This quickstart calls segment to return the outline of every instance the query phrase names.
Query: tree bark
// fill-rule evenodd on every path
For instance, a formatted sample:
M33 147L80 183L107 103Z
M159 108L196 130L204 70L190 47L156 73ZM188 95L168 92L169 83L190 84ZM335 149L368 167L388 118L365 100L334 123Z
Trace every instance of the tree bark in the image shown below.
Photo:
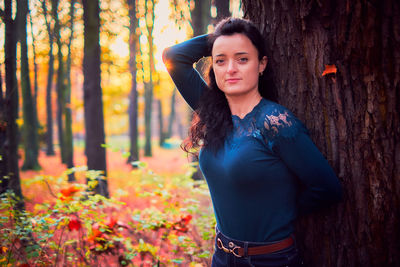
M74 154L73 145L72 118L71 103L71 86L72 88L71 81L71 50L72 42L74 35L74 24L75 4L76 0L70 0L70 32L71 30L70 37L68 43L68 52L66 66L66 76L67 80L65 102L65 144L66 164L69 169L74 167L74 163L73 158ZM68 175L68 181L72 182L76 180L73 172Z
M229 8L229 0L214 0L214 4L217 10L217 16L216 18L217 22L224 18L232 16L231 15Z
M61 160L62 163L66 163L66 151L64 131L63 114L65 114L65 77L64 62L64 58L62 50L61 33L61 28L58 13L59 0L52 0L52 15L54 22L54 35L57 46L57 59L58 63L57 74L56 86L57 98L57 120L58 138L60 150Z
M175 105L176 91L177 91L176 87L174 87L173 92L171 98L171 103L170 105L171 109L169 117L168 126L168 128L166 138L171 138L173 134L173 123L175 120Z
M36 57L36 46L35 44L36 42L33 29L33 26L31 13L29 7L28 9L29 21L30 25L32 42L32 46L34 71L34 91L33 102L34 110L36 111L35 116L36 125L36 129L39 129L39 122L37 114L37 105L38 85L38 67Z
M149 16L152 18L151 22L146 20L146 25L148 33L149 57L150 72L149 76L150 78L148 83L145 83L145 152L145 156L152 156L152 148L151 141L152 137L151 124L152 111L153 99L153 75L155 71L154 56L153 32L154 26L155 12L154 14L155 6L155 0L151 0L146 2L145 7L146 13L145 11L146 18Z
M17 42L16 27L16 23L12 18L12 0L4 0L4 15L3 19L5 26L5 40L4 44L5 58L5 71L6 93L4 101L4 106L2 110L5 118L5 128L0 128L3 132L5 129L5 138L4 143L1 143L1 150L2 154L1 167L2 167L0 181L0 193L4 192L8 189L12 190L19 199L17 208L22 209L24 206L23 197L20 182L18 163L18 127L16 121L18 114L18 87L16 75L16 46Z
M31 85L29 71L28 51L27 40L27 26L28 4L28 0L17 0L17 27L18 39L20 44L20 48L21 80L20 78L23 104L23 136L25 155L24 161L22 169L40 169L38 161L39 144L38 143L37 112L34 105L34 100L32 96Z
M104 178L107 176L106 163L106 154L105 147L101 145L105 143L104 121L101 82L100 55L101 52L99 40L100 26L100 19L99 15L100 11L98 0L83 0L84 18L84 58L83 62L84 84L84 106L85 128L86 133L85 140L85 152L87 159L87 165L89 170L98 170L103 171ZM107 179L98 179L98 184L95 189L95 192L107 197L109 197Z
M267 41L268 63L273 71L272 77L276 88L279 102L293 111L307 126L314 141L330 162L342 182L345 192L344 202L336 207L300 220L297 233L298 244L304 252L304 257L308 266L400 266L400 129L399 125L400 103L400 3L394 0L376 1L334 1L330 0L314 1L293 0L273 1L268 0L260 1L243 0L243 7L246 17L254 21L259 27ZM337 73L322 76L324 65L336 65Z
M47 19L47 10L46 1L44 0L42 2L42 8L49 39L49 62L46 91L46 111L47 117L46 121L47 125L46 138L46 155L50 156L51 155L55 155L53 141L53 122L52 99L51 95L53 82L54 70L54 65L53 44L54 42L53 31L51 28L50 23Z
M195 0L195 6L191 13L192 21L193 32L193 36L196 36L207 33L207 28L210 23L211 17L210 11L211 5L211 0L203 1L205 0ZM195 180L199 180L203 179L202 171L201 173L199 166L196 167L197 171L193 173L192 178ZM203 60L196 63L196 68L200 73L204 73L203 69L205 65ZM190 110L188 118L189 122L191 123L193 116L193 112ZM199 161L191 155L191 161L194 162Z
M159 129L159 146L161 147L164 145L165 141L164 123L163 120L163 112L162 103L161 99L157 99L158 111Z
M36 44L35 35L33 29L32 16L30 11L28 8L29 22L31 29L32 44L33 64L33 71L34 75L33 86L33 109L35 113L36 128L38 131L40 126L39 122L37 108L37 96L39 88L38 83L38 67L36 57L36 47L35 42ZM39 142L39 137L38 139L38 144Z
M129 97L129 106L128 110L129 116L129 128L130 150L130 154L128 159L128 163L140 160L139 159L138 136L138 97L136 77L137 73L136 61L136 57L138 42L138 37L136 31L138 25L138 21L136 17L136 0L127 0L128 7L129 11L129 18L130 22L129 27L129 66L131 77L131 89Z

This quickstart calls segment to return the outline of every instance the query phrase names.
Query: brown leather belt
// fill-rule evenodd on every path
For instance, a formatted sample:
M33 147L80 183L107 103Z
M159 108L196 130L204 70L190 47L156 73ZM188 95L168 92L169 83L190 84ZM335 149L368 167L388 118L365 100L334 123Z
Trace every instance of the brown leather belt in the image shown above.
M251 256L253 255L257 255L270 253L278 251L287 248L293 244L294 240L291 236L287 238L272 244L260 246L253 247L249 247L247 250L247 255ZM232 253L234 256L239 257L243 257L245 254L245 249L241 247L238 246L232 242L228 243L229 248L226 248L222 242L220 238L217 239L217 244L218 248L223 250L224 252L228 253Z

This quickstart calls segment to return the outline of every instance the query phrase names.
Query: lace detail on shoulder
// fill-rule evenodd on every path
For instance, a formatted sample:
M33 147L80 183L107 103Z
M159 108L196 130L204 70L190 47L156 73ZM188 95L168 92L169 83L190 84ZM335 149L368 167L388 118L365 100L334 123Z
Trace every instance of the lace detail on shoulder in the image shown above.
M286 108L276 103L263 99L253 110L242 119L236 116L232 116L233 128L227 139L229 146L233 149L239 145L242 137L247 137L251 136L266 144L268 148L272 151L273 147L281 141L286 140L287 141L296 137L299 132L303 132L307 133L307 131L301 121L300 121Z
M303 132L308 133L302 122L297 119L290 111L280 105L276 105L273 109L266 113L264 119L264 139L268 146L271 150L278 143L282 141L288 141L296 137L298 133Z

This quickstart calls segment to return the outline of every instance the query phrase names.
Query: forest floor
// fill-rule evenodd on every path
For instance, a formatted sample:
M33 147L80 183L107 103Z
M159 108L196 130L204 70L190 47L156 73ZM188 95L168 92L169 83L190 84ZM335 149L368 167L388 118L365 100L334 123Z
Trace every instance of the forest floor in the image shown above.
M30 265L34 265L43 260L42 254L46 251L46 255L55 266L65 266L81 258L83 265L98 266L120 266L121 261L130 262L129 266L209 266L214 234L214 221L211 203L205 181L196 182L190 179L192 169L189 157L176 145L168 149L153 145L153 157L140 156L141 168L133 168L127 161L125 148L115 144L107 148L107 179L111 201L117 201L116 208L108 208L92 209L83 205L78 196L82 191L80 184L86 184L86 171L81 167L87 165L83 145L78 143L74 148L74 159L76 184L67 184L67 167L62 163L58 152L53 156L47 156L44 151L40 151L39 160L41 171L20 171L21 184L27 210L33 214L31 221L35 224L42 215L40 222L48 222L45 216L53 218L63 218L58 227L54 224L50 225L50 234L54 235L54 240L59 240L53 250L57 252L53 255L45 249L39 257L28 258ZM102 239L93 239L94 227L102 224L109 233L106 240L112 243L113 247L105 247ZM81 242L74 245L76 232L73 227L78 229ZM62 260L56 255L62 247L65 251ZM71 230L67 233L60 230L63 224ZM119 230L107 228L111 221ZM84 248L86 256L82 258L79 253ZM47 209L40 211L42 204L47 205ZM27 260L19 258L15 262L23 262ZM67 206L79 208L73 211ZM20 166L24 163L21 157ZM93 248L94 244L101 248ZM25 154L20 150L20 155Z

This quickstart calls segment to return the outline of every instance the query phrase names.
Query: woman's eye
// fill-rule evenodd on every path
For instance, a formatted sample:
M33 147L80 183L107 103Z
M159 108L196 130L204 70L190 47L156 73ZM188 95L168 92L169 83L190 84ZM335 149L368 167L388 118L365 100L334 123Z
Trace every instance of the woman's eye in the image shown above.
M225 60L219 59L218 59L214 62L217 64L222 64L224 61Z
M239 61L243 63L247 62L248 60L248 58L239 58Z

